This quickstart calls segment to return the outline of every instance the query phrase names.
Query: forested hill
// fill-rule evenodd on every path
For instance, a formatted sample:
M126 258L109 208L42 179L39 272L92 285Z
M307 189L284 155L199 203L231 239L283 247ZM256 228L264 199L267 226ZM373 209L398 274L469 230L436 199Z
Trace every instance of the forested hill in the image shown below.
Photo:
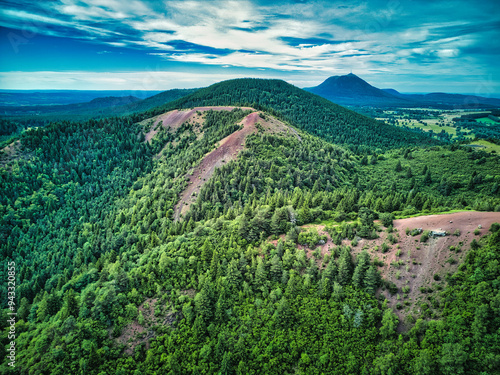
M254 79L235 79L221 82L205 88L150 112L151 116L175 108L186 108L210 105L246 105L269 111L276 114L300 128L331 142L339 144L362 146L367 146L372 149L385 149L416 145L420 146L438 144L427 135L395 127L361 115L313 94L280 80Z
M197 175L193 172L212 151L228 146L227 138L242 130L240 125L252 110L237 109L194 111L192 118L176 127L121 118L95 120L79 123L61 122L23 132L18 143L3 151L10 159L0 166L0 258L6 275L8 262L16 263L16 367L11 369L6 360L0 364L0 374L84 375L119 374L391 374L494 374L499 365L500 296L498 292L500 225L482 229L473 248L455 276L440 270L440 284L424 286L427 298L410 311L406 303L408 286L398 287L380 279L380 258L413 272L420 270L401 240L409 236L392 228L392 216L470 208L486 211L500 211L498 156L452 146L405 149L358 155L305 132L263 126L274 120L269 114L259 111L255 129L246 136L237 158L220 160L222 164L205 182L183 218L176 221L173 214L180 195ZM0 355L6 359L9 340L7 276L0 287ZM385 298L394 293L414 327L401 336L397 331L398 319ZM312 227L319 223L328 224L334 245L325 252L311 249L325 240ZM364 252L361 240L376 239L383 230L391 235L391 244ZM147 141L146 134L152 130L156 133Z

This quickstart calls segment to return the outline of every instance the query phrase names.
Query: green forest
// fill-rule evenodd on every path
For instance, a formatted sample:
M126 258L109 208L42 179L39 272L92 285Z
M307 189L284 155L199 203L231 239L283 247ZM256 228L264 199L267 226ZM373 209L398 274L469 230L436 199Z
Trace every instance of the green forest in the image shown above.
M444 289L433 291L438 320L425 313L412 317L410 329L398 330L399 318L379 291L391 287L379 271L378 263L365 252L356 253L342 239L376 238L379 224L388 229L396 217L464 210L500 212L500 157L372 120L280 81L247 79L222 82L145 113L75 122L58 121L19 133L19 156L5 161L0 169L0 254L6 275L8 262L16 262L16 368L4 361L0 367L1 374L376 374L499 374L500 366L500 224L493 224L473 244L455 273L447 276ZM160 126L151 142L144 141L151 122L139 122L171 109L210 105L252 106L265 118L274 116L295 130L280 135L262 129L248 136L238 157L222 166L203 185L196 200L180 220L174 221L174 209L194 167L226 137L241 128L239 122L253 110L206 111L201 136L189 121L173 131ZM336 245L331 254L309 258L301 245L316 246L323 238L300 227L319 222L337 222L341 231L332 231ZM7 278L2 279L1 355L6 357L9 343ZM14 128L11 122L4 122L1 128Z

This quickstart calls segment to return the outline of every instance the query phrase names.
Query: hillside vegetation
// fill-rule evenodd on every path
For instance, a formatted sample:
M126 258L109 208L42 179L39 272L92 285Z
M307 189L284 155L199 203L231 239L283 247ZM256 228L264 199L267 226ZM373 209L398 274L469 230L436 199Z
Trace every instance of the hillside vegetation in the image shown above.
M16 125L24 128L36 126L44 126L53 121L83 121L91 119L103 118L107 118L115 116L123 116L146 111L195 92L198 89L174 89L165 91L142 100L133 96L119 97L102 97L96 98L88 102L59 105L15 106L0 106L0 113L3 119L0 125L0 135L5 134L12 134L7 132L9 128Z
M276 113L290 132L273 132L271 128L255 123L255 130L245 135L243 148L202 184L197 198L177 221L173 211L193 172L225 138L239 131L249 109L206 110L199 122L185 122L174 129L155 124L155 135L146 141L153 121L135 122L160 113L167 107L142 115L81 122L60 122L22 133L19 148L26 157L9 160L0 171L0 255L5 266L15 260L18 275L16 340L17 358L15 370L2 363L1 374L184 374L188 373L227 374L347 374L494 374L500 365L500 293L498 289L500 251L500 225L493 224L485 237L471 242L471 249L455 275L449 274L441 291L434 292L426 310L409 317L409 331L398 334L399 319L380 292L399 288L382 279L376 261L364 250L355 255L348 241L378 237L376 219L391 227L395 215L469 208L487 211L500 211L498 156L450 146L436 146L422 150L415 146L435 144L426 137L378 123L280 81L246 80L224 82L171 104L183 107L254 103L263 122L272 122ZM341 226L333 232L334 249L327 255L308 257L300 243L318 246L323 238L301 232L300 227L318 220L334 221ZM5 358L7 339L6 279L2 287L1 352ZM355 152L329 141L350 144ZM261 110L274 107L272 114Z

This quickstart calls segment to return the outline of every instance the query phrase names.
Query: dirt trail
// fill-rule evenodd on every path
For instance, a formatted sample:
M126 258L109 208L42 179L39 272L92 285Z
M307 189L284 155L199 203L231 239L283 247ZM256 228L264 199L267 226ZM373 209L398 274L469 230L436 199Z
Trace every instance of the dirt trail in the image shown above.
M220 167L229 161L235 159L240 151L244 148L244 144L246 136L257 131L255 124L256 122L263 121L259 116L257 112L253 112L247 116L239 123L243 128L231 134L219 142L219 146L205 156L189 177L188 186L181 195L180 199L174 209L174 216L175 220L179 220L181 215L186 213L189 209L189 205L195 201L202 186L213 174L216 168Z
M240 151L245 147L245 138L249 135L258 131L257 123L261 131L273 134L281 134L286 135L290 128L275 118L268 116L264 119L260 116L260 112L255 111L246 116L239 124L243 127L220 141L218 147L205 156L189 177L187 189L181 194L179 201L174 208L174 219L177 220L189 210L189 206L196 200L202 186L213 174L215 170L228 162L235 159Z
M236 108L240 108L244 110L250 110L253 108L245 107L217 106L208 106L206 107L197 107L192 109L174 110L143 121L142 124L146 124L153 120L153 124L145 136L146 141L148 142L157 134L156 126L161 122L163 122L163 127L175 131L184 123L189 121L193 123L204 124L203 113L210 110L219 111L223 110L230 111Z

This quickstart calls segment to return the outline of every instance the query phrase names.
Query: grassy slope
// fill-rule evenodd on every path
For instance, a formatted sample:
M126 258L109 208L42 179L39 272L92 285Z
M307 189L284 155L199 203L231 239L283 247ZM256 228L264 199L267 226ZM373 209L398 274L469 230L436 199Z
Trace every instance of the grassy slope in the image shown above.
M500 154L500 145L495 144L491 142L484 140L479 140L472 142L471 145L476 145L483 146L485 147L480 149L483 150L487 152L494 152L498 154Z
M477 122L486 123L484 124L494 125L499 123L487 117L485 117L483 118L476 119Z

